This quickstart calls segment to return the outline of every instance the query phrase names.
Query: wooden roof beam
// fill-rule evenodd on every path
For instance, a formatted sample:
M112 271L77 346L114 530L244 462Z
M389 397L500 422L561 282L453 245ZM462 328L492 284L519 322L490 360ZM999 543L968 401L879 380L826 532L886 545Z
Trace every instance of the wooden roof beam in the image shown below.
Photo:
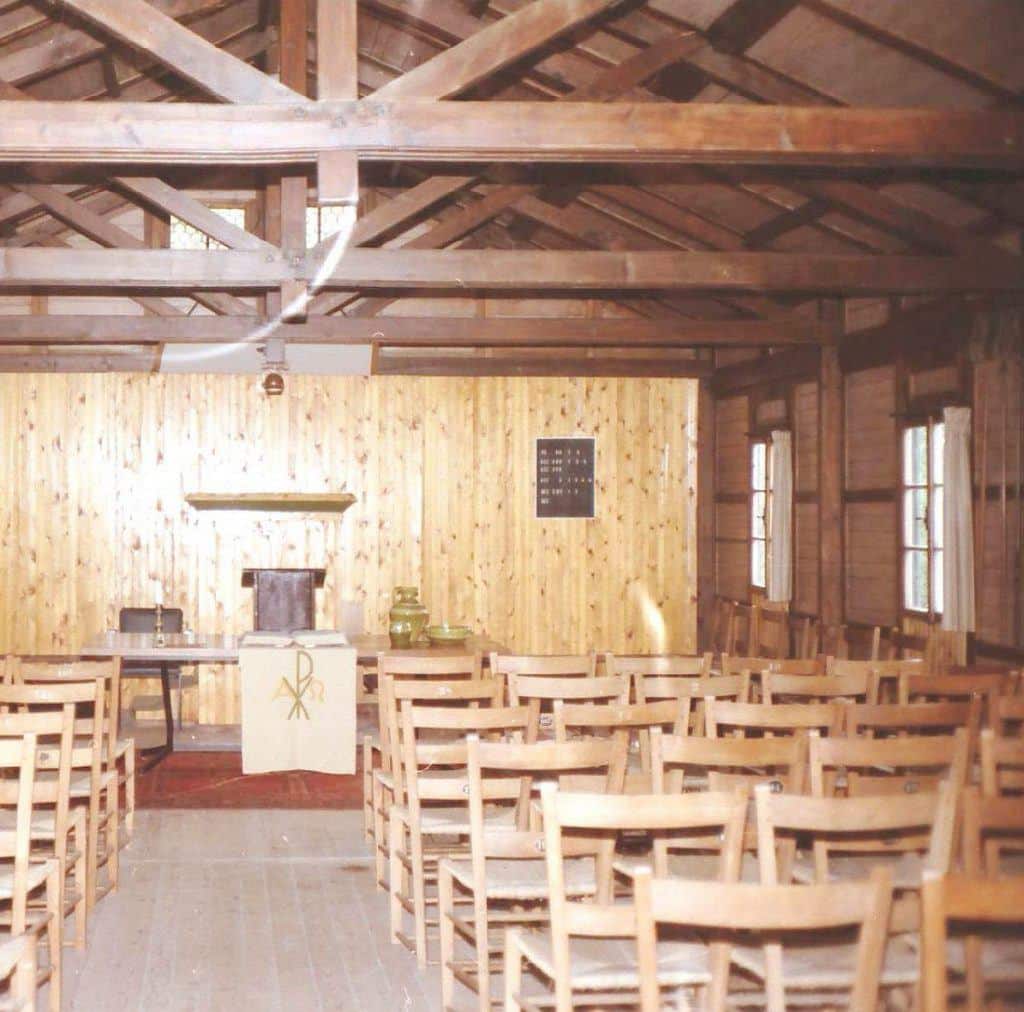
M273 334L292 343L356 344L379 343L391 346L428 347L702 347L818 344L826 339L825 333L811 324L802 328L759 320L701 320L628 318L568 319L517 317L417 317L395 316L363 319L340 316L320 316L301 324L279 324ZM264 322L229 316L190 316L164 317L80 315L28 315L5 317L0 333L0 345L45 344L77 345L235 343L250 340Z
M73 163L81 161L183 164L292 164L313 162L321 151L351 150L362 159L384 161L432 161L458 159L472 162L663 163L945 168L966 167L1024 168L1024 114L940 109L852 109L656 103L376 102L364 100L356 103L311 103L306 106L231 106L185 103L39 102L28 111L18 103L0 102L0 162Z
M331 268L319 257L306 257L296 264L293 258L246 251L78 250L0 249L0 289L66 290L87 286L103 290L186 291L263 291L291 280L307 281L315 287L463 292L469 290L779 292L826 294L913 294L931 292L1014 292L1024 290L1024 271L962 257L863 256L773 253L582 252L554 253L521 251L373 249L348 249Z

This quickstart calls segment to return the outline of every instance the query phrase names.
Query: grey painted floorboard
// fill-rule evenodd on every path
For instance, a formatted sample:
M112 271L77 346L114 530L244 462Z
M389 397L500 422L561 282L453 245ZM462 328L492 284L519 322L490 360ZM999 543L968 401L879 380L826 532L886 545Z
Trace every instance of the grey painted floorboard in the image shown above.
M388 941L386 897L374 889L358 811L145 811L136 814L136 839L122 854L120 890L101 901L91 924L89 945L84 954L65 949L65 1008L73 1012L336 1012L340 1010L426 1012L440 1007L439 973L435 967L419 972L412 954Z

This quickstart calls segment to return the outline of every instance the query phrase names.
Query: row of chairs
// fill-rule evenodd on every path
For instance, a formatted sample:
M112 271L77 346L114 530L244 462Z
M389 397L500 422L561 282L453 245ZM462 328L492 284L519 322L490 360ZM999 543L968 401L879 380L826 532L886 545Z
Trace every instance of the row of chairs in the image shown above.
M99 900L118 886L120 849L129 843L134 827L135 793L135 742L118 736L119 664L115 661L48 662L9 656L4 657L0 685L0 747L4 748L0 837L3 857L11 876L6 885L0 879L0 901L8 901L13 915L3 921L14 941L24 937L22 960L34 964L30 991L20 970L12 978L11 1001L34 1007L36 987L48 982L49 1009L56 1012L61 1006L62 947L67 944L83 950L87 942L89 920ZM68 918L73 931L64 930Z
M704 792L748 788L751 768L775 790L847 793L852 801L877 791L887 791L894 809L927 811L926 798L939 796L944 783L955 797L969 770L971 724L977 727L983 711L979 700L903 705L813 703L795 706L677 693L674 699L654 703L630 701L630 689L638 695L636 676L602 688L592 669L575 675L525 674L525 659L492 659L493 677L451 680L460 673L456 659L446 659L444 672L418 659L382 656L382 753L391 752L391 768L370 774L379 795L371 801L373 825L367 828L380 854L386 824L393 936L412 945L425 962L428 926L440 928L446 1007L456 980L487 983L495 953L489 907L502 898L513 901L512 921L547 921L551 883L516 859L539 855L538 838L509 836L535 816L524 770L486 770L486 778L474 777L470 755L474 748L471 735L519 739L519 743L480 741L480 755L493 748L532 749L529 777L583 778L602 795L640 789L657 793L630 795L626 807L647 797L670 798L697 786ZM578 745L620 749L615 768L594 779L594 770L567 764L566 751ZM663 754L653 756L662 741L680 742L691 767L666 785ZM563 680L570 697L530 696L530 679ZM497 840L498 853L482 857L494 881L480 879L480 827ZM471 937L478 956L467 965L453 958L453 941ZM552 728L557 741L544 743L540 703L554 702ZM439 917L428 922L426 884L436 882ZM406 913L413 914L414 936L405 938L401 924ZM962 725L953 735L920 739L920 731L944 731ZM573 730L610 738L573 742ZM696 674L688 680L709 683L731 676ZM850 738L825 737L850 731L850 715L859 712ZM491 820L488 808L500 808L504 823ZM885 742L866 735L908 735ZM479 677L479 662L461 661ZM951 841L953 819L941 819ZM472 907L472 918L457 912L460 905ZM900 726L895 711L902 711L910 723ZM480 818L474 818L474 792L479 799ZM605 696L579 701L588 690ZM724 733L770 737L712 737ZM627 747L635 733L636 755ZM694 700L705 708L701 715L691 705ZM385 883L378 859L378 882ZM946 870L948 860L933 862Z

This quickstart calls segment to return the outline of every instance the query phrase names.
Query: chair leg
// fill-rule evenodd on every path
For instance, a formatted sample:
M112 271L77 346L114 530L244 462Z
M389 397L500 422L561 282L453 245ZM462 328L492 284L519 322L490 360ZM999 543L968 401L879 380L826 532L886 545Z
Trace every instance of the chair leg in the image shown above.
M25 1012L35 1012L36 1001L38 965L37 960L37 942L34 936L24 934L25 944L24 951L15 966L11 981L10 997L15 1006Z
M63 873L61 862L55 861L45 883L48 920L47 928L48 952L50 968L49 993L49 1004L51 1012L61 1012L63 901L62 897L61 878Z
M75 926L74 947L80 951L86 948L88 913L88 891L86 865L87 837L85 814L83 810L78 809L78 819L73 823L74 835L74 848L76 856L73 868L74 887L79 896L74 907L74 922Z
M375 858L375 873L377 888L382 889L387 888L385 855L390 835L388 830L387 791L384 785L374 777L373 787Z
M107 853L107 873L110 892L116 891L119 877L119 855L120 821L119 789L118 780L115 767L112 785L108 786L106 794L107 816L105 827L105 842Z
M373 801L373 783L374 779L372 766L373 754L370 736L364 736L362 747L362 768L364 831L364 835L368 843L372 846L374 842L375 815Z
M415 947L418 965L424 968L427 964L426 896L424 860L422 837L416 828L410 827L410 853L412 869L412 879Z
M135 746L133 741L124 755L125 802L124 823L128 842L133 838L136 796L135 791Z
M521 1006L517 999L522 983L522 962L518 944L518 929L508 929L505 934L504 973L504 1012L521 1012Z
M480 1012L490 1012L491 1005L490 996L490 959L488 909L486 895L480 896L474 895L474 937L477 965L478 1004Z
M455 979L453 969L454 957L454 927L452 921L454 914L453 891L453 881L451 873L442 863L438 870L438 909L440 949L442 1010L449 1010L453 1005Z
M98 899L98 852L100 809L98 789L91 793L87 820L86 871L86 883L87 903L90 916Z
M393 943L400 943L399 935L402 929L402 908L399 898L399 892L403 878L401 862L398 855L399 851L399 843L398 838L399 832L404 830L400 820L393 816L389 818L388 829L389 855L389 881L388 885L390 898L391 939Z

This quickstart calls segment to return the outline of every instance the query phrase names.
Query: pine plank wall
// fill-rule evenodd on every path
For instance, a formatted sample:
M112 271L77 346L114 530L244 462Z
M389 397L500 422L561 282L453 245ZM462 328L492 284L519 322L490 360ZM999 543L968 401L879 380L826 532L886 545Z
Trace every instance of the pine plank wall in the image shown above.
M620 651L695 650L696 380L366 378L289 376L282 398L266 399L253 377L120 374L0 375L0 651L72 653L92 634L115 625L119 606L152 603L157 580L163 585L166 605L182 606L192 629L238 633L252 626L252 592L239 586L243 566L327 566L327 587L318 594L319 624L332 626L340 601L362 600L368 631L384 631L394 584L419 584L434 620L467 621L520 651L616 650ZM536 435L596 435L598 517L594 520L534 520L533 484ZM340 491L350 490L359 500L338 520L237 513L196 513L183 500L189 492L268 491ZM186 698L185 717L212 724L239 720L235 670L209 668Z

